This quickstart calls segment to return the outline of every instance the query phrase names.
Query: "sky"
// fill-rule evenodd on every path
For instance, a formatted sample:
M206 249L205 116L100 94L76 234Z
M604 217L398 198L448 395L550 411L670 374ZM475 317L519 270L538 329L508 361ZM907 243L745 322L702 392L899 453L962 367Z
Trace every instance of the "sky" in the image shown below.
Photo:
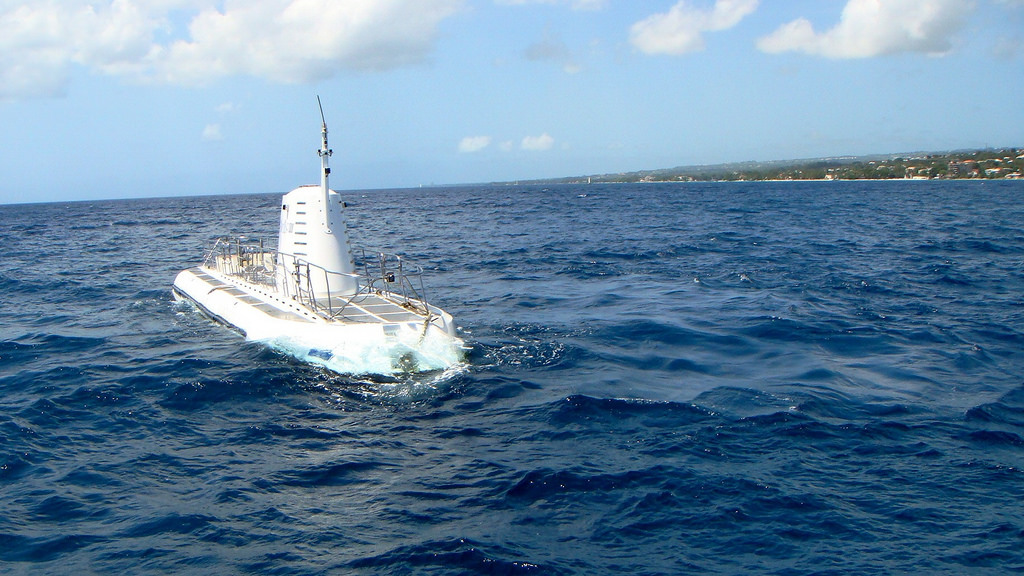
M320 95L331 136L333 189L355 190L549 178L719 163L1024 146L1024 0L32 0L0 0L0 204L116 198L284 192L319 179Z

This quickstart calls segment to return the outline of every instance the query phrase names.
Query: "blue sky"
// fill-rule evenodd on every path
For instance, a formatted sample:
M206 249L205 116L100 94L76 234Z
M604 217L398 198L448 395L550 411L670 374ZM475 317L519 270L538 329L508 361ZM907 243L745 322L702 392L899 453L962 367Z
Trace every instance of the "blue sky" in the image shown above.
M34 0L0 0L0 203L182 195L281 192L318 179L319 120L315 95L323 99L334 151L332 187L345 190L556 177L727 162L1024 145L1024 0L319 0Z

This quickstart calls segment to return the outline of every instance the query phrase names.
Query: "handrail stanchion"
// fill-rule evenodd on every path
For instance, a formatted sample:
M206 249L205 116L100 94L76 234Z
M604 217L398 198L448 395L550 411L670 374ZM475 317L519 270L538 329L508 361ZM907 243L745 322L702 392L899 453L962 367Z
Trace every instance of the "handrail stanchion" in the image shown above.
M427 301L422 267L414 266L411 272L406 272L406 264L402 256L376 251L376 268L371 270L371 261L365 249L361 249L361 273L343 274L306 261L293 254L281 253L275 248L268 247L262 238L257 239L217 237L205 255L202 266L228 276L238 277L248 283L267 287L283 299L295 300L309 307L316 313L329 320L338 318L350 304L375 293L387 298L398 300L406 308L420 312L429 318L431 314ZM355 277L355 291L350 295L339 295L336 303L331 283L332 278ZM325 302L318 297L313 279L313 268L323 277ZM418 291L412 276L419 277Z

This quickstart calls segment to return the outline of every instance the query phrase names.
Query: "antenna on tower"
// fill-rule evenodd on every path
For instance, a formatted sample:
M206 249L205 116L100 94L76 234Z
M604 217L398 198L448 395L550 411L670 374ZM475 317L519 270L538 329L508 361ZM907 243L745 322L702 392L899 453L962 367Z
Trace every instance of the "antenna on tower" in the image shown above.
M328 156L332 155L332 151L328 147L327 133L328 133L324 114L320 97L317 95L318 106L319 108L322 120L322 127L323 145L319 155L324 156Z
M322 212L323 218L322 223L324 230L330 233L329 217L330 197L329 181L330 169L328 162L328 158L332 155L333 151L328 148L328 133L324 114L321 101L319 95L317 95L318 106L320 110L322 121L322 147L318 152L322 162L321 186L322 190Z
M324 114L320 97L317 95L318 106L321 114L322 121L322 125L325 133L326 133L326 123Z

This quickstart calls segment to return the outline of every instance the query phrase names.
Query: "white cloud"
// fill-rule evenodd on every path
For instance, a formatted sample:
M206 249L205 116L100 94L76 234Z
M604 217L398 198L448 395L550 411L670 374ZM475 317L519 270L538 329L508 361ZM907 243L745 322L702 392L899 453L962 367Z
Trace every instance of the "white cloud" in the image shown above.
M554 139L549 134L545 133L539 136L530 136L524 137L521 143L521 147L523 150L534 151L546 151L551 149L554 144Z
M202 133L202 139L206 141L218 141L223 139L220 124L207 124Z
M633 25L630 31L630 42L640 51L647 54L659 54L680 55L703 50L704 44L703 33L727 30L735 26L744 18L757 9L760 0L716 0L713 7L706 9L694 7L686 0L681 0L666 13L655 14Z
M480 151L489 146L491 142L491 136L473 136L473 137L464 137L459 144L458 150L463 153L471 153Z
M504 5L548 4L569 4L573 10L603 10L607 5L609 0L496 0L496 4Z
M581 66L575 62L571 50L563 41L546 32L543 39L531 45L525 50L524 55L527 60L538 62L541 61L551 61L559 65L567 74L575 74L581 72Z
M533 61L548 60L565 60L571 58L571 54L567 45L563 42L555 38L548 34L545 38L529 46L525 52L525 57L529 60Z
M797 52L837 59L864 58L907 52L942 54L951 50L953 36L963 26L967 15L975 8L972 1L956 0L849 0L843 10L838 24L830 30L818 34L807 19L799 19L784 25L771 34L758 41L758 48L767 53Z
M223 11L208 7L193 19L189 27L191 40L174 42L162 52L162 65L157 67L156 75L174 83L197 83L221 76L243 74L289 83L314 81L327 78L343 70L384 70L418 63L424 60L432 47L437 25L458 10L463 0L351 0L344 2L305 0L228 0Z
M115 0L95 6L76 0L68 1L45 0L36 2L4 3L0 9L0 99L62 94L66 89L69 65L78 64L105 74L124 74L140 71L152 48L153 33L161 24L161 19L147 14L136 5L126 0Z
M222 0L8 0L0 4L0 99L55 95L65 92L71 66L79 65L96 72L140 80L181 84L199 84L227 76L247 75L279 82L304 82L324 79L345 70L384 70L423 62L431 51L439 23L461 9L466 0ZM187 31L173 38L172 19L188 22Z

